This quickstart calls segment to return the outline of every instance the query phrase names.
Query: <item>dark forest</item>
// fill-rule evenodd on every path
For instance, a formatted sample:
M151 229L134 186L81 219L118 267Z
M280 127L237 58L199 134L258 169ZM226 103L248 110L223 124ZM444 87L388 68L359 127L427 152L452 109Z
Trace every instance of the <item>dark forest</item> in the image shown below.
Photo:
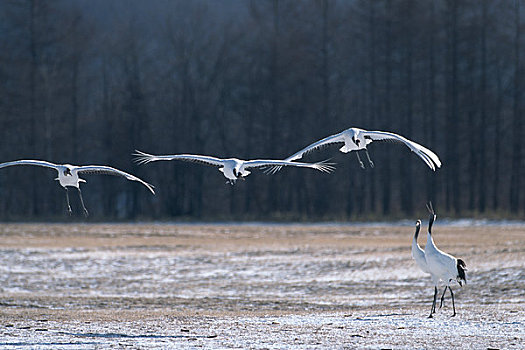
M111 165L136 175L156 186L156 197L142 186L115 176L86 175L82 190L93 220L371 220L406 218L425 213L425 203L431 199L439 214L455 217L523 218L525 209L524 118L525 100L525 2L521 0L416 0L339 1L335 0L179 1L87 1L6 0L0 2L0 162L22 159L40 159L58 163ZM222 157L283 159L312 142L350 127L396 132L436 152L444 165L434 173L403 145L375 142L368 147L376 168L361 170L353 153L344 154L331 146L302 158L310 162L330 159L338 165L334 174L323 174L309 169L285 168L273 176L256 170L246 180L230 186L216 168L181 162L157 162L141 166L132 162L134 149L156 154L194 153ZM54 181L55 170L23 166L0 169L0 218L4 220L65 220L64 190ZM72 196L72 204L79 214L77 196Z

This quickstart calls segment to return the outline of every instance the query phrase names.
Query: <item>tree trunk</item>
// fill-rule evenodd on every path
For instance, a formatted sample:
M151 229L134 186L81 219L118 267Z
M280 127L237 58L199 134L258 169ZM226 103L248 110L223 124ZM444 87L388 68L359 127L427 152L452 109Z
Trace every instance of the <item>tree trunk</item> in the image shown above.
M480 213L484 213L486 209L486 199L487 185L486 181L487 161L486 149L485 145L487 124L487 104L486 100L489 95L487 92L487 49L486 44L488 20L488 0L483 0L482 6L481 39L481 71L480 94L480 121L478 129L478 152L479 156L478 161L478 191L478 209Z
M521 143L523 139L523 126L522 117L519 113L520 109L520 98L521 94L520 77L520 0L515 0L515 30L514 45L515 49L514 56L514 89L513 100L512 147L512 157L510 191L510 209L512 213L517 213L520 205L520 198L522 169L522 156Z
M447 132L446 142L448 166L447 175L448 176L446 206L447 210L453 211L458 215L461 210L460 201L462 192L460 186L460 167L458 155L458 146L459 122L458 107L459 103L458 98L458 0L449 0L448 4L450 27L448 42L449 60L449 68L450 74L448 90L448 108L446 128Z
M34 158L39 156L39 143L37 139L37 118L36 93L38 63L37 48L36 38L37 34L36 22L37 0L29 0L30 14L29 22L30 48L29 46L31 59L30 64L30 137L29 142L32 147L31 151ZM38 187L39 180L30 182L32 196L31 205L31 212L33 216L38 217L39 213L39 208L37 204L39 202ZM37 179L36 173L36 169L29 170L29 174L32 178Z

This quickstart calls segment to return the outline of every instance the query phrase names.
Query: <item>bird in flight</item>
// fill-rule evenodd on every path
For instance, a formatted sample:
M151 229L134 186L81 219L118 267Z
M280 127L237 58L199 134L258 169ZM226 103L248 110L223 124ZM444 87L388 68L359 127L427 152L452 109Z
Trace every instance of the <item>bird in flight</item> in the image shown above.
M121 176L129 180L139 182L145 186L151 193L155 194L153 186L135 176L120 170L107 166L92 165L80 166L76 166L68 164L55 164L50 162L39 160L19 160L15 161L0 163L0 168L18 165L29 165L45 167L54 169L58 172L58 176L55 180L59 181L60 185L65 189L66 193L67 211L70 216L72 212L69 200L68 187L76 187L78 191L83 210L86 217L88 216L88 211L85 206L80 188L80 182L87 182L78 175L91 173Z
M439 158L435 153L421 145L395 133L380 131L369 131L352 127L337 134L326 137L309 145L285 159L285 161L293 161L301 158L306 154L323 147L333 144L343 144L339 151L346 153L356 150L356 155L360 165L364 170L365 166L361 159L358 151L364 150L369 164L373 169L374 165L367 150L367 146L374 141L386 141L402 143L408 147L411 151L415 153L434 171L442 166ZM274 173L280 169L280 165L273 168Z
M179 160L189 162L199 163L204 165L215 166L219 169L228 180L226 183L234 185L237 180L244 180L251 172L247 169L260 168L267 168L266 172L271 174L271 167L276 166L291 166L312 168L322 172L328 173L332 172L335 168L332 164L325 161L316 163L306 163L267 159L255 160L243 160L235 158L222 159L210 156L189 154L163 155L152 155L136 150L134 154L135 160L138 164L144 164L155 161L162 161Z
M451 295L453 307L453 316L456 315L454 300L454 295L450 285L451 282L456 281L461 287L464 282L466 285L466 273L467 269L464 261L442 251L435 245L432 235L432 226L436 218L434 210L431 203L426 206L430 214L426 245L424 250L425 258L429 272L433 278L437 278L444 281L445 287L441 300L440 308L442 307L446 290L449 289ZM437 288L435 288L433 302L431 311L429 318L433 318L432 314L435 310L437 294Z

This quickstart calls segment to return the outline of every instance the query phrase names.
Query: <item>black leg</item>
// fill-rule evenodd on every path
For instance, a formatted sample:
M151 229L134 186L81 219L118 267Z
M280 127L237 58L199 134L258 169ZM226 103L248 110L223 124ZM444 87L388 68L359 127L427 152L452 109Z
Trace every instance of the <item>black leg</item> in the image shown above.
M436 285L435 288L433 303L433 313L435 313L436 309L437 296L437 292L438 292Z
M355 152L359 163L361 168L364 169L365 169L364 164L361 159L359 155L359 151L357 149L356 152Z
M437 288L435 285L435 289L433 298L433 302L430 315L429 314L428 318L432 318L434 316L432 315L435 311L435 308L437 296Z
M366 155L371 168L374 168L374 164L370 157L367 149L365 147L365 153Z
M68 193L68 189L69 188L65 187L64 188L66 192L66 196L67 210L69 216L73 215L72 214L72 211L70 205L69 197Z
M79 193L79 196L84 213L84 216L87 217L88 217L89 214L88 211L85 206L84 203L82 195L80 188L77 188Z
M440 305L440 309L442 308L444 300L445 294L447 290L447 285L444 289L441 299Z
M453 313L452 317L454 317L456 314L455 306L454 301L454 295L452 290L450 286L448 287L449 289L451 294L453 306Z

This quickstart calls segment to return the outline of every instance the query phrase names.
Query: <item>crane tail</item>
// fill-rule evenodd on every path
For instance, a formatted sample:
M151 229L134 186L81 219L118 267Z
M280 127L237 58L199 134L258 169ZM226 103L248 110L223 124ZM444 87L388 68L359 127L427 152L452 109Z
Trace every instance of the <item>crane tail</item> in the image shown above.
M461 259L457 259L457 269L458 273L457 278L459 281L459 282L463 281L466 285L467 284L466 273L467 270L465 262Z

